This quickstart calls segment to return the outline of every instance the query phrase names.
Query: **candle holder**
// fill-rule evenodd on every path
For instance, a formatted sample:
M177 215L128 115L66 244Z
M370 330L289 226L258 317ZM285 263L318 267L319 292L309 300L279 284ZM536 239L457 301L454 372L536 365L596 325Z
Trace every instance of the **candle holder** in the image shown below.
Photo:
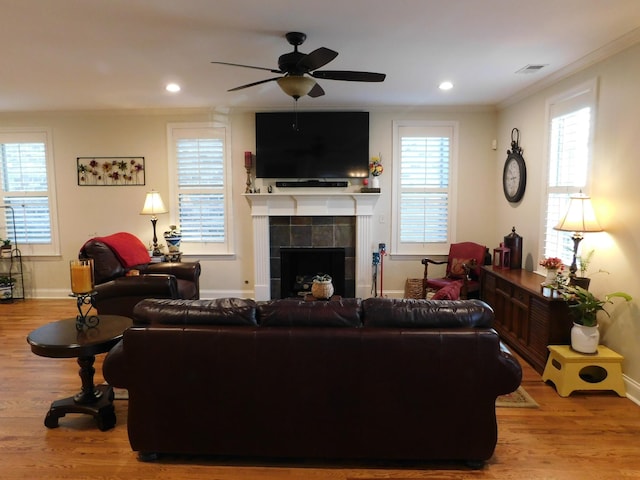
M76 317L76 328L78 331L82 331L86 328L88 329L97 327L100 321L99 317L94 314L89 314L92 308L95 308L95 296L97 292L94 291L80 294L73 293L70 295L76 297L77 307L79 313Z
M252 193L251 184L251 177L250 173L251 171L251 167L245 167L247 173L246 186L245 193Z
M72 296L76 297L77 301L77 306L79 314L76 318L76 328L80 331L86 328L93 328L97 326L99 322L99 318L95 315L89 314L91 309L95 307L95 302L94 297L96 293L94 290L95 283L94 278L94 268L93 259L70 260L70 272ZM83 311L85 306L89 307Z
M244 154L244 165L247 173L246 186L245 193L252 193L251 182L251 170L253 163L253 154L247 150Z

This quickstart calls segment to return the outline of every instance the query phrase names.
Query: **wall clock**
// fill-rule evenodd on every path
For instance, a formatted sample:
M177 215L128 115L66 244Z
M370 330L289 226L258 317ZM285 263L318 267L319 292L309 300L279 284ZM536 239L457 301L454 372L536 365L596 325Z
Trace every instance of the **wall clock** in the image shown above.
M503 188L504 194L507 200L512 203L520 202L524 194L526 186L526 167L524 159L522 156L522 150L519 146L519 132L517 128L514 128L511 133L511 150L507 150L507 158L504 165L503 174Z

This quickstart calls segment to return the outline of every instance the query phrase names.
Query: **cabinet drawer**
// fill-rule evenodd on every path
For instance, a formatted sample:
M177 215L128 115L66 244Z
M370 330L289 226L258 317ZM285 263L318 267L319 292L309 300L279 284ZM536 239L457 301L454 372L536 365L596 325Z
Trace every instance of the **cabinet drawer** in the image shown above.
M505 280L501 279L496 279L496 290L501 292L510 297L512 296L513 286L512 284Z
M528 307L530 299L530 297L529 293L524 290L522 290L518 288L514 288L511 295L513 300L519 303L524 307Z

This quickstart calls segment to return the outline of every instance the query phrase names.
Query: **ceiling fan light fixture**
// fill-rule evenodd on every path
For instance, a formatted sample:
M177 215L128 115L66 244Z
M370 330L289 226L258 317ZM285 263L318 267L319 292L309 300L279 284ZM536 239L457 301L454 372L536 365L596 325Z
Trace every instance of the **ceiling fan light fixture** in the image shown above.
M277 82L283 92L297 100L297 99L306 95L311 91L316 84L315 79L305 76L290 75L279 78Z

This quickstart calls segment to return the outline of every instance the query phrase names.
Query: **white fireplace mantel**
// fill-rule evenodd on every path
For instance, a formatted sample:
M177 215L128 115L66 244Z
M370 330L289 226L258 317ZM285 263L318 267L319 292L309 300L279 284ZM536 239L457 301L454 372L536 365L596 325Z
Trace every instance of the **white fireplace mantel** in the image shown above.
M379 197L379 193L324 193L303 191L299 193L244 194L250 204L253 228L255 272L254 291L256 301L271 299L270 276L269 216L356 216L356 297L365 298L370 290L371 254L374 250L371 231L373 211Z

